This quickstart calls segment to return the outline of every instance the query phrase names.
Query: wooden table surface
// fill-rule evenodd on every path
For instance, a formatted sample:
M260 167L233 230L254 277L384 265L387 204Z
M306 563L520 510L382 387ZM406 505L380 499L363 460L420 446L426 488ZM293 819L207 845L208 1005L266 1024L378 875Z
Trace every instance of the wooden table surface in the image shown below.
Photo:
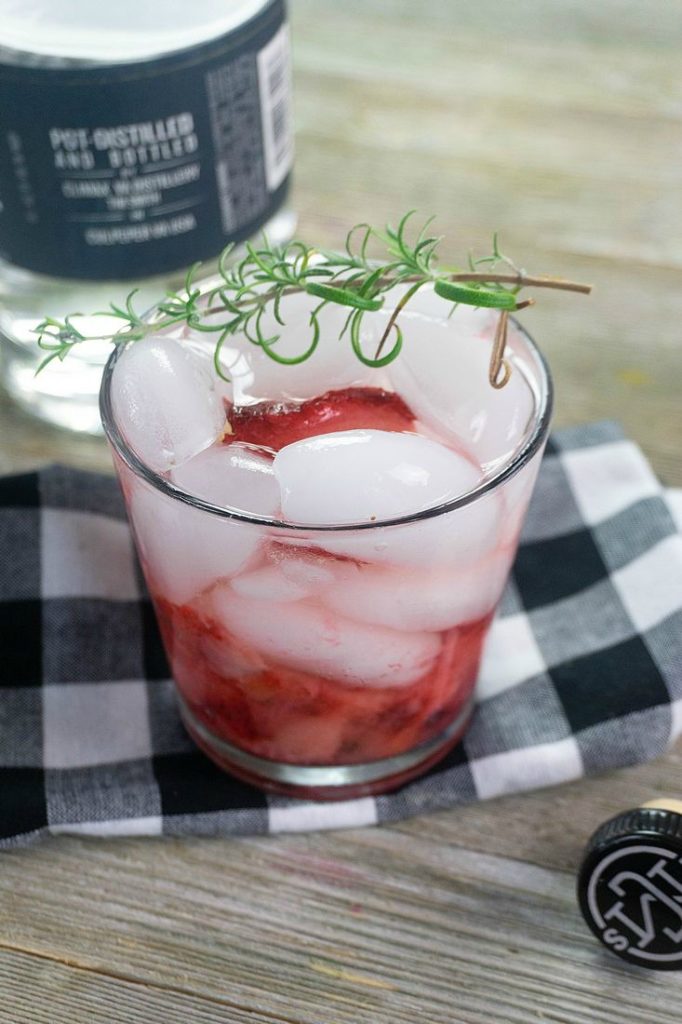
M682 771L680 751L654 764L563 787L374 829L241 840L92 840L64 837L0 856L0 1022L10 1024L78 1022L276 1022L280 1024L412 1024L416 1021L479 1024L680 1022L680 976L646 973L612 958L587 934L574 901L574 874L584 842L603 818L665 792L679 795ZM295 197L303 237L337 245L354 221L382 222L413 206L436 215L454 261L471 245L484 248L497 228L505 246L526 268L594 282L592 299L547 293L524 320L548 353L557 380L559 425L606 417L619 419L668 484L682 485L682 279L682 130L682 9L676 0L588 0L445 3L441 0L294 0L293 7L298 145ZM89 468L108 465L103 445L34 424L4 401L0 405L0 471L58 460Z

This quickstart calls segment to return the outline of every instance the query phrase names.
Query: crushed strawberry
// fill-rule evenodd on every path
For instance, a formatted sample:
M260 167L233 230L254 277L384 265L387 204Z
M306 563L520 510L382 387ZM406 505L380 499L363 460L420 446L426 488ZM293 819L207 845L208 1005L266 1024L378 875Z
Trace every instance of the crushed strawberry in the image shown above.
M298 764L341 764L377 760L396 755L436 736L460 712L471 692L477 675L482 646L491 616L445 631L440 658L432 670L409 686L387 687L364 686L302 672L274 662L252 649L214 620L199 613L192 605L177 606L156 596L156 610L177 685L194 716L215 735L258 756Z
M341 390L332 390L304 402L265 402L227 409L231 432L224 437L223 443L227 444L236 441L267 447L277 451L289 444L316 435L355 429L375 429L396 432L415 430L415 417L404 401L397 395L378 388L364 387L352 387Z

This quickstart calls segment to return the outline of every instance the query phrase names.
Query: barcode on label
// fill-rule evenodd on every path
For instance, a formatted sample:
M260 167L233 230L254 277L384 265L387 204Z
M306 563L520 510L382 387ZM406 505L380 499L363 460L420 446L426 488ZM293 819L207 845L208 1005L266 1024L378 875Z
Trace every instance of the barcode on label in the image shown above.
M288 26L284 25L273 38L258 54L258 70L261 104L266 183L269 191L275 191L284 179L291 167L293 156L293 143L291 97L290 50Z

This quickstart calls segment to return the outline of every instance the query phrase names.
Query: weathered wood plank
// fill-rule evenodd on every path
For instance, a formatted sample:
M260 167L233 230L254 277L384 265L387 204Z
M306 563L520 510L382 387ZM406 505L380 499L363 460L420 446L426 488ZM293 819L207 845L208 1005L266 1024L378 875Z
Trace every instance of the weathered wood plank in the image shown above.
M92 1024L188 1024L223 1024L228 1021L243 1024L255 1021L251 1009L240 1007L231 1001L204 995L187 995L167 987L160 989L127 977L109 973L105 970L93 972L89 968L39 953L0 949L0 1020L5 1024ZM288 1024L288 1019L267 1014L259 1018L269 1024Z
M534 864L528 858L495 853L497 844L511 845L506 827L513 826L506 804L488 806L486 823L477 807L403 826L343 833L234 841L122 841L114 845L64 838L30 851L5 855L0 883L3 944L112 977L122 977L199 1001L204 995L237 1007L252 1007L256 1021L282 1017L294 1021L501 1021L630 1022L676 1020L679 986L674 975L656 978L656 1007L650 1006L652 977L609 958L587 932L575 906L573 869L585 834L572 844L568 871ZM565 816L547 820L542 856L549 860L553 849L565 850ZM545 816L551 812L551 798L539 796L517 801L518 826L534 824L524 812L525 804L543 803ZM576 791L573 799L584 815L586 783L554 793ZM466 839L468 815L479 821L469 826L471 841Z

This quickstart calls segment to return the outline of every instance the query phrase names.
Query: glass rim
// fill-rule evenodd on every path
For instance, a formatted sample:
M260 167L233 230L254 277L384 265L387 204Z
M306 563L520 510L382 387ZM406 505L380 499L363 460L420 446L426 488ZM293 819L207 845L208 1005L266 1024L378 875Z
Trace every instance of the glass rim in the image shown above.
M312 524L259 515L215 504L185 491L145 464L128 444L116 424L111 401L111 381L116 363L129 343L116 345L105 366L102 378L99 401L101 419L106 436L114 451L134 474L160 492L197 510L226 519L283 531L327 534L379 529L424 521L468 506L500 487L526 466L543 445L548 434L553 407L554 393L552 376L546 359L531 336L515 317L510 317L511 321L523 337L542 379L543 387L534 413L533 428L524 442L506 463L471 490L448 501L402 516L368 522L343 524Z

